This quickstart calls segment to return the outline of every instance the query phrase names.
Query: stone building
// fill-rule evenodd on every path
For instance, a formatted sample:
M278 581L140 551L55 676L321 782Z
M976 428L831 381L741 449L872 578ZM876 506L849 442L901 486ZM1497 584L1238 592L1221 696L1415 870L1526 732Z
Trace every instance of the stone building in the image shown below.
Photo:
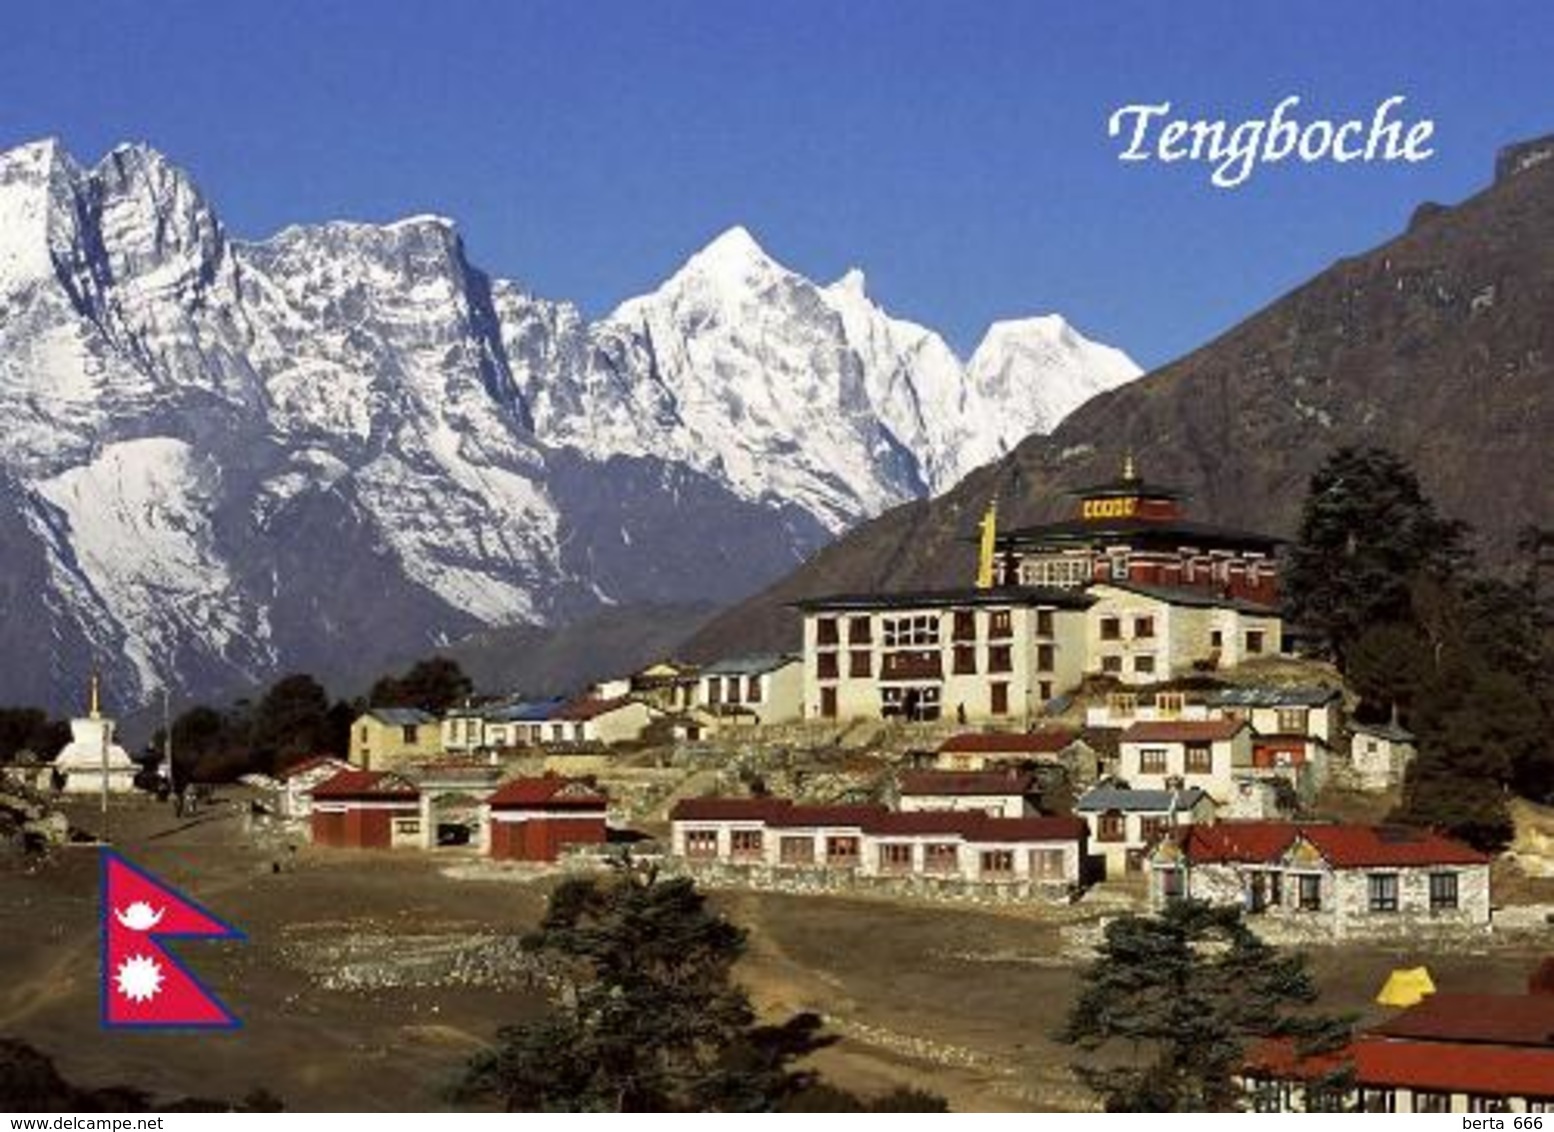
M1279 822L1223 822L1186 827L1158 844L1149 856L1151 904L1157 906L1179 897L1242 905L1249 915L1293 928L1336 938L1350 935L1416 933L1424 929L1485 927L1490 919L1490 858L1467 845L1435 833L1411 827Z
M1352 722L1348 725L1350 734L1349 760L1356 784L1360 789L1376 792L1384 791L1400 785L1408 766L1416 752L1416 740L1412 733L1394 723L1371 724Z
M1103 877L1110 879L1143 872L1148 851L1172 830L1186 825L1211 823L1215 818L1216 808L1213 799L1203 790L1196 788L1173 790L1134 789L1103 783L1086 792L1075 803L1073 811L1087 822L1092 853L1101 863Z
M898 808L901 812L956 811L978 812L997 817L1022 817L1038 813L1038 790L1035 776L1029 772L1010 768L1005 770L973 771L916 771L901 774L898 784Z
M439 722L435 716L416 708L370 708L352 723L349 761L364 770L387 770L406 763L436 757L442 750L442 736Z
M1138 722L1121 733L1117 776L1133 788L1160 790L1199 787L1219 804L1229 803L1237 776L1252 773L1251 729L1239 720Z

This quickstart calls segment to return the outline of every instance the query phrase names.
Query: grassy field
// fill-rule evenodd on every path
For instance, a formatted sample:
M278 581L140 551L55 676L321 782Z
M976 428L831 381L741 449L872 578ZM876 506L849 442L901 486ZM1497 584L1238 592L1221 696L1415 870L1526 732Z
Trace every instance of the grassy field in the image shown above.
M187 823L148 801L118 814L118 848L247 931L248 943L182 944L181 953L245 1022L240 1032L209 1034L104 1033L97 1024L97 862L93 849L68 849L35 873L0 871L5 946L0 964L0 1033L26 1038L56 1058L63 1072L88 1084L127 1082L159 1092L237 1097L262 1084L298 1110L433 1109L467 1057L504 1024L542 1009L540 993L520 979L446 978L451 953L465 960L505 946L539 921L549 879L466 879L482 869L447 869L461 859L413 854L318 852L255 840L244 828L240 807L218 807ZM962 1111L1088 1107L1067 1068L1072 1053L1051 1039L1076 993L1078 965L1107 905L1101 900L1061 912L971 910L941 905L720 891L714 900L750 932L751 950L739 973L761 1009L774 1017L801 1008L821 1012L842 1040L817 1056L820 1067L844 1087L867 1091L908 1083L942 1092ZM1516 991L1537 955L1499 946L1440 957L1400 947L1313 951L1311 956L1327 1009L1373 1015L1369 1001L1392 967L1428 963L1442 989Z

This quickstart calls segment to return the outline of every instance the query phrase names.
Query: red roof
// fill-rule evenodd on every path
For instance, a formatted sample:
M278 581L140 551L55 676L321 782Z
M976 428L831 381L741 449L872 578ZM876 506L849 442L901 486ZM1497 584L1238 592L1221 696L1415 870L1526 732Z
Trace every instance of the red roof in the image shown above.
M1487 863L1490 858L1467 845L1431 831L1409 827L1250 821L1187 826L1178 837L1190 863L1223 862L1268 863L1280 859L1299 836L1305 839L1336 869L1376 866L1397 867Z
M494 809L532 807L598 809L607 805L607 797L591 783L583 780L551 775L541 777L517 778L506 782L489 797L488 804Z
M859 805L791 805L777 809L767 823L778 828L827 827L856 827L863 829L888 812L882 805L863 804Z
M1463 843L1428 830L1403 826L1314 825L1301 827L1301 832L1322 854L1329 863L1337 867L1440 865L1457 864L1487 864L1492 858Z
M751 797L734 798L726 797L683 798L675 803L669 815L671 821L765 821L776 812L791 805L786 799Z
M1429 995L1420 1003L1373 1028L1372 1033L1396 1038L1496 1044L1511 1046L1538 1046L1554 1049L1554 996L1539 995L1442 994Z
M1039 816L1015 818L985 818L972 841L1078 841L1088 836L1088 826L1083 819L1068 817Z
M550 716L550 720L565 721L587 721L615 710L633 701L626 697L603 699L591 697L583 697L565 703Z
M284 768L275 776L284 781L305 773L332 765L345 769L350 765L346 759L333 755L319 755L308 758Z
M930 810L914 812L891 812L880 816L870 823L869 832L873 835L911 837L939 835L964 838L968 830L986 820L986 815L978 811Z
M1075 732L1054 730L1025 733L995 733L983 732L958 734L944 741L939 748L940 753L985 753L1050 754L1059 752L1079 739Z
M901 795L926 796L1025 796L1034 790L1034 777L1027 773L996 771L974 772L958 772L920 771L903 773L900 777L899 790Z
M1363 1086L1392 1087L1487 1096L1554 1097L1554 1048L1511 1047L1465 1043L1398 1040L1364 1035L1336 1054L1298 1060L1289 1040L1268 1041L1259 1046L1248 1059L1247 1070L1251 1075L1303 1080L1323 1074L1352 1062L1356 1084Z
M1120 742L1165 742L1169 743L1208 742L1228 740L1248 726L1245 721L1233 719L1218 719L1198 721L1143 721L1135 723L1124 731L1120 738Z
M315 787L311 792L313 799L400 800L415 800L420 796L414 785L398 775L385 771L368 771L352 769L343 771Z

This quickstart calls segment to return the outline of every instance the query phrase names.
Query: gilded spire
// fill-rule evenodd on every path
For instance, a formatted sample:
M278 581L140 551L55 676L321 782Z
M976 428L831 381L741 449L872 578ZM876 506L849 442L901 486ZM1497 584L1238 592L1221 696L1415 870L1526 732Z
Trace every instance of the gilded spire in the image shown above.
M1134 456L1132 450L1130 449L1126 451L1123 467L1123 479L1131 481L1137 479L1136 469Z

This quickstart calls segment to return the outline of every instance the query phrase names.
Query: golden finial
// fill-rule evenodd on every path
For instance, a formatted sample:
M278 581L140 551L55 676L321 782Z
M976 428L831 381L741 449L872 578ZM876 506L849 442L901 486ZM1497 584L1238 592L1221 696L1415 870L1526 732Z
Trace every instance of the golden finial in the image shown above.
M1125 455L1123 470L1123 479L1131 481L1137 479L1135 463L1133 452L1130 448Z
M95 669L91 675L90 681L89 704L89 718L95 720L101 718L100 705L100 675Z

